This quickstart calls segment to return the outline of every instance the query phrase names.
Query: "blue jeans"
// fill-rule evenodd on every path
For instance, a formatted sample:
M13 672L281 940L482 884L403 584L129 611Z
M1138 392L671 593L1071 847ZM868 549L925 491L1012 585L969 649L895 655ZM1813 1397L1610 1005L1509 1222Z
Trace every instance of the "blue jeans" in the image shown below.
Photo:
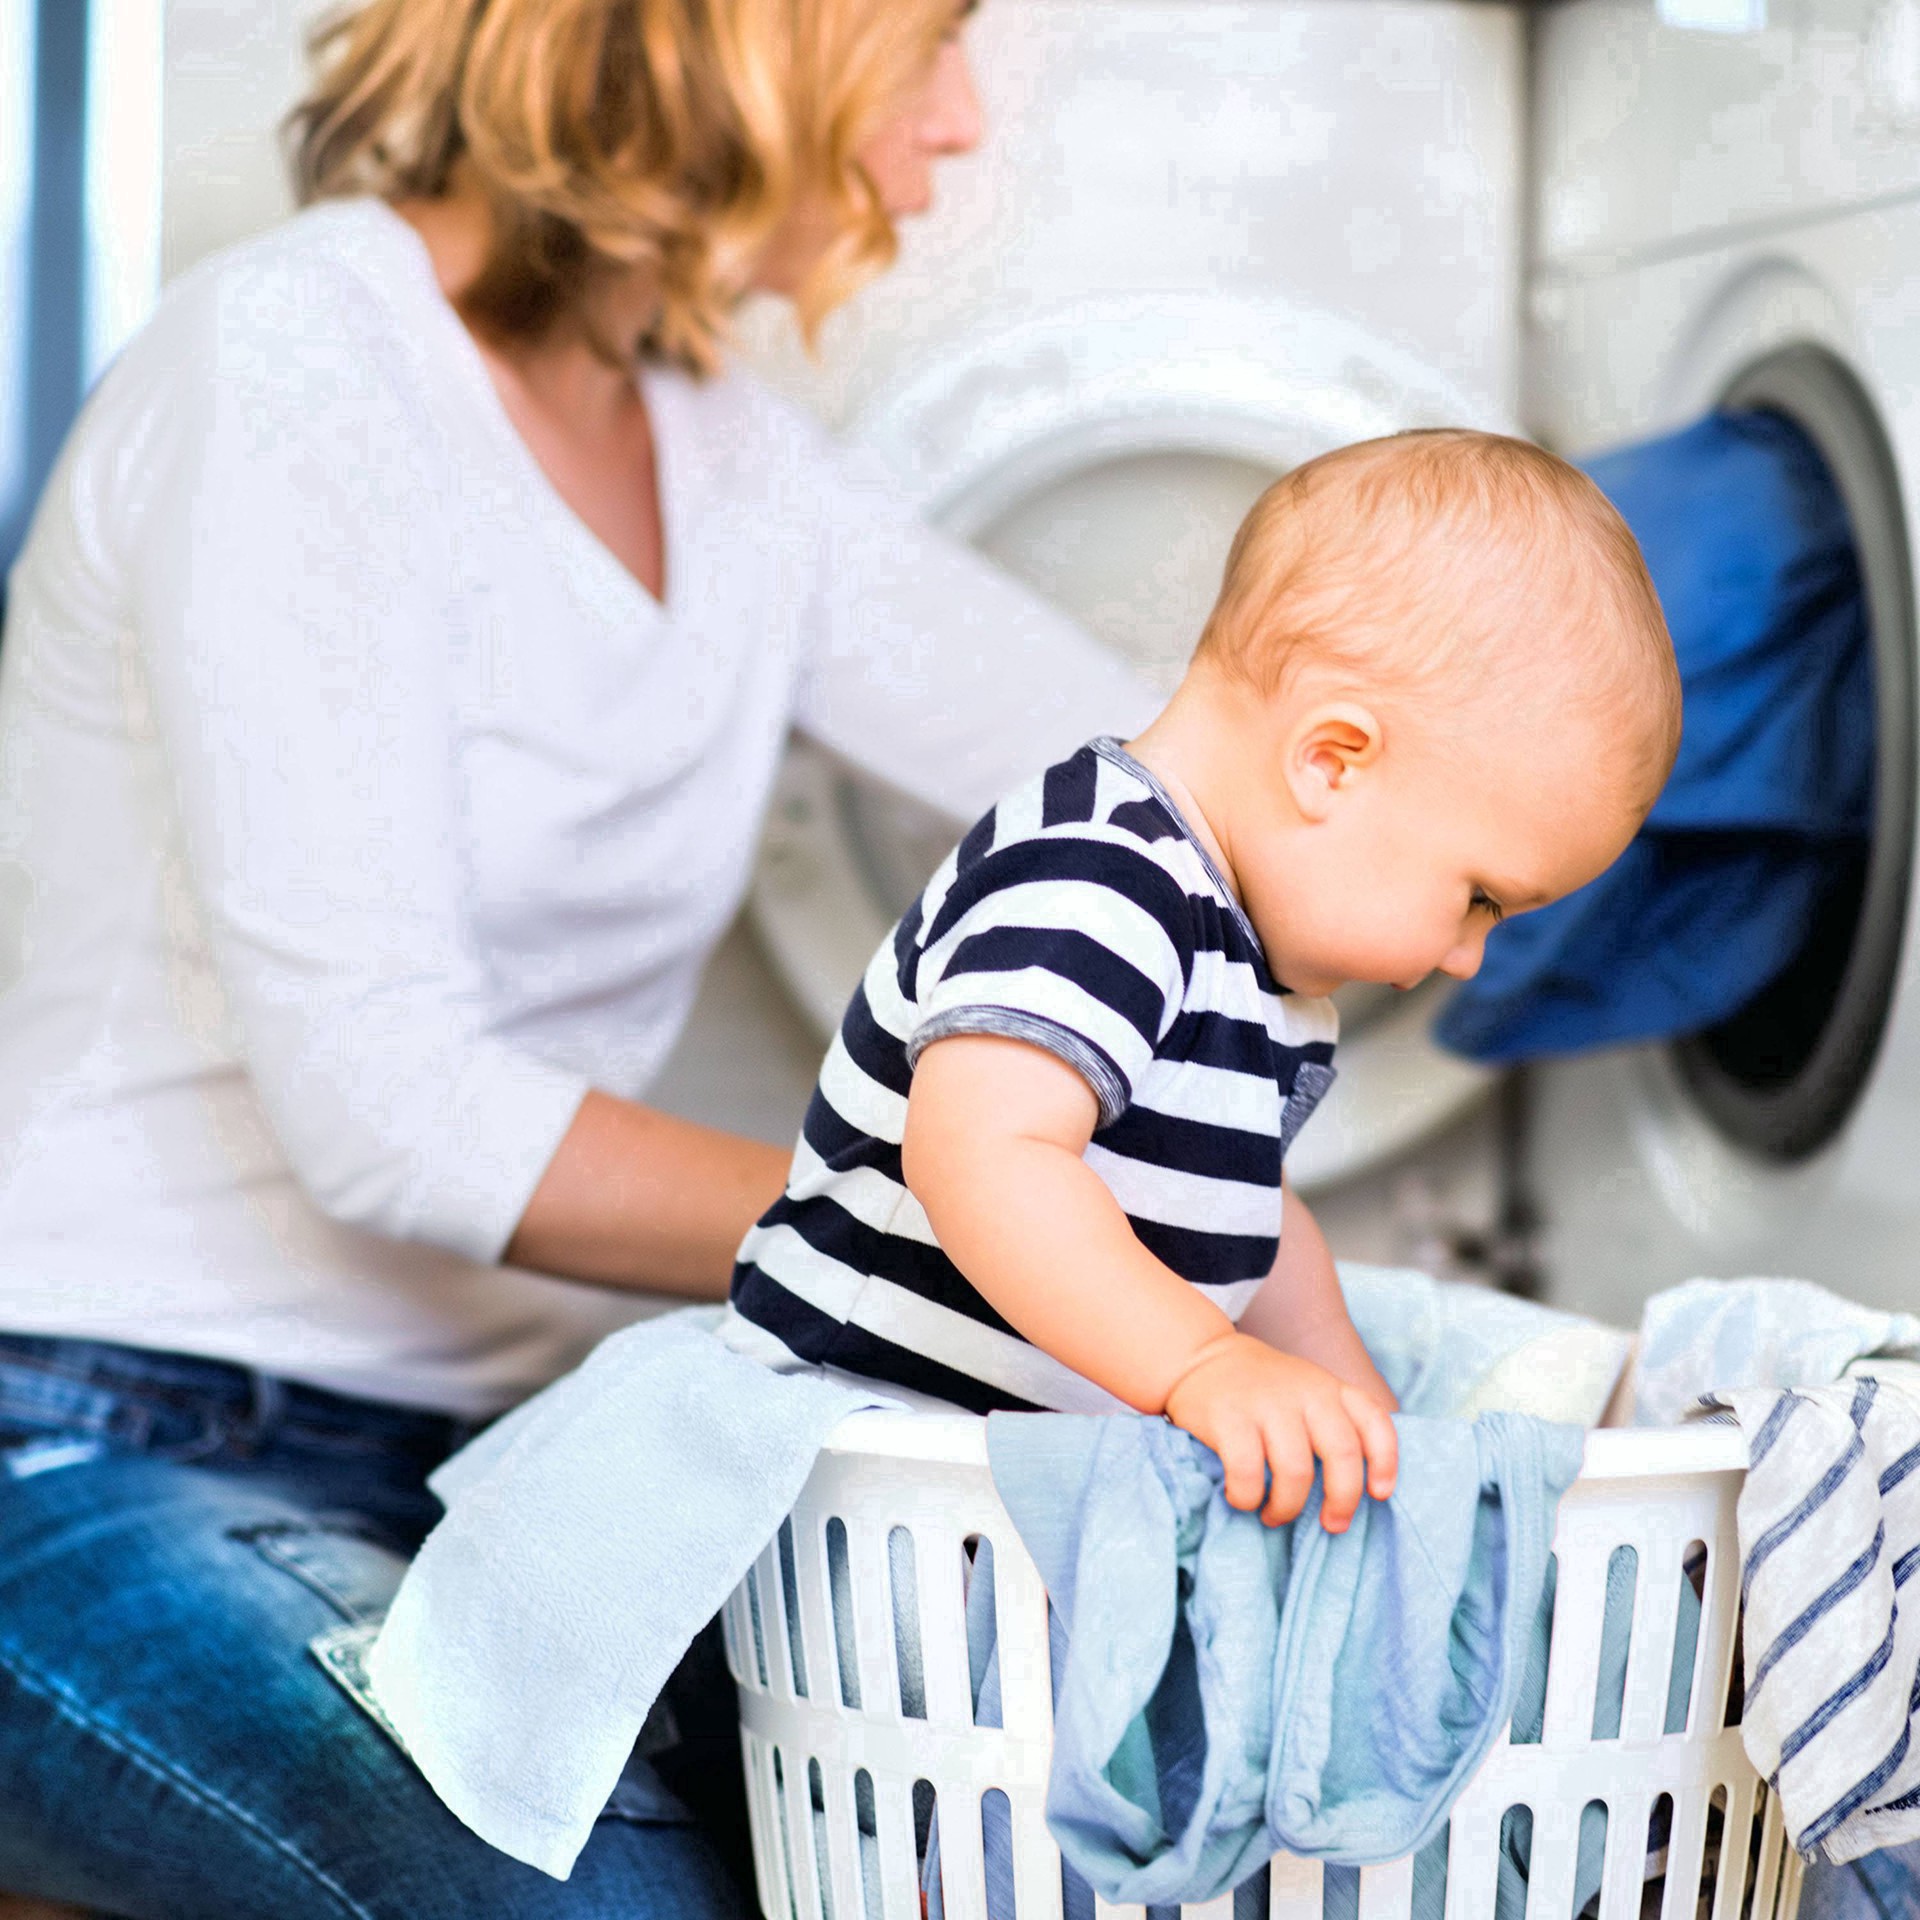
M440 1416L344 1398L209 1361L97 1344L0 1335L0 1887L135 1920L452 1920L739 1920L747 1914L733 1696L711 1638L699 1644L668 1694L681 1744L630 1771L564 1885L491 1849L443 1808L414 1768L308 1655L313 1635L384 1608L437 1509L424 1478L471 1430Z

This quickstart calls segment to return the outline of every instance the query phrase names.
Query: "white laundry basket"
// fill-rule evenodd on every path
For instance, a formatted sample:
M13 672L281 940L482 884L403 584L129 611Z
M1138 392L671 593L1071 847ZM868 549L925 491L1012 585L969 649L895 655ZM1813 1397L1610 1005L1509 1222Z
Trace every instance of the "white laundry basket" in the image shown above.
M995 1819L1010 1822L1016 1914L990 1920L1061 1920L1061 1862L1042 1818L1052 1729L1045 1591L991 1482L982 1419L870 1413L843 1421L823 1452L788 1523L729 1601L723 1623L737 1683L760 1903L769 1920L916 1920L923 1912L915 1839L937 1804L941 1886L948 1920L987 1920L982 1799L1003 1792ZM1746 1456L1734 1429L1592 1434L1582 1475L1562 1502L1555 1544L1558 1572L1542 1733L1537 1745L1499 1741L1454 1807L1447 1850L1445 1920L1492 1920L1503 1816L1517 1806L1532 1811L1526 1920L1571 1920L1582 1815L1597 1803L1607 1823L1598 1920L1644 1920L1686 1920L1794 1920L1801 1876L1777 1807L1726 1721L1740 1594L1734 1510ZM1000 1727L975 1727L965 1621L965 1570L979 1540L992 1546L1003 1702ZM1610 1566L1624 1550L1634 1555L1625 1685L1615 1701L1597 1701ZM1271 1920L1320 1920L1331 1876L1318 1863L1281 1856L1271 1864L1266 1910ZM1408 1920L1415 1895L1410 1858L1359 1871L1357 1920ZM1691 1672L1674 1654L1684 1581L1701 1595ZM1232 1895L1181 1910L1187 1920L1234 1920ZM1626 1624L1625 1579L1615 1580L1613 1644ZM1143 1920L1144 1909L1100 1906L1101 1916ZM1647 1889L1649 1868L1664 1864L1664 1888ZM1663 1732L1685 1701L1685 1731Z

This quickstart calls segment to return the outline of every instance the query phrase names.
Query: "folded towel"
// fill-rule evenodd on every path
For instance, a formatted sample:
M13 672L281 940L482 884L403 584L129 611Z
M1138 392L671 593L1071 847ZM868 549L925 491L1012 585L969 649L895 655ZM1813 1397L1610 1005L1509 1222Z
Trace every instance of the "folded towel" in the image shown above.
M1749 1758L1778 1794L1791 1841L1809 1858L1839 1863L1920 1837L1920 1608L1899 1601L1920 1566L1920 1317L1862 1307L1804 1281L1699 1281L1662 1292L1647 1307L1635 1377L1636 1416L1661 1425L1701 1412L1735 1418L1749 1439L1750 1465L1736 1511L1744 1598L1742 1736Z
M1853 1362L1871 1356L1920 1361L1920 1316L1865 1308L1806 1281L1776 1279L1698 1280L1662 1291L1644 1309L1634 1375L1634 1424L1674 1426L1697 1412L1701 1395L1747 1387L1819 1387L1835 1382Z
M369 1659L370 1682L388 1719L444 1803L477 1834L513 1857L564 1880L620 1776L653 1703L695 1634L713 1617L792 1507L829 1430L850 1411L889 1403L885 1394L806 1376L777 1376L711 1337L712 1311L698 1310L641 1323L605 1341L583 1366L490 1427L429 1482L449 1508L404 1579Z
M1920 1838L1920 1606L1900 1602L1920 1565L1920 1365L1867 1358L1841 1384L1780 1392L1753 1387L1713 1397L1711 1404L1731 1410L1750 1439L1752 1460L1737 1508L1744 1598L1742 1738L1750 1760L1777 1790L1792 1843L1807 1857L1839 1862Z

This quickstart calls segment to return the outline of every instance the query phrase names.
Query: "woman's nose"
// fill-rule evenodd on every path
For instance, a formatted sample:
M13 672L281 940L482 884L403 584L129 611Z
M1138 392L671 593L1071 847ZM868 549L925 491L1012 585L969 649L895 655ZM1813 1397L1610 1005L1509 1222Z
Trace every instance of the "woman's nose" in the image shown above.
M925 100L925 108L919 127L920 144L931 154L950 155L970 152L978 146L983 134L983 114L972 70L963 43L957 38L942 43Z

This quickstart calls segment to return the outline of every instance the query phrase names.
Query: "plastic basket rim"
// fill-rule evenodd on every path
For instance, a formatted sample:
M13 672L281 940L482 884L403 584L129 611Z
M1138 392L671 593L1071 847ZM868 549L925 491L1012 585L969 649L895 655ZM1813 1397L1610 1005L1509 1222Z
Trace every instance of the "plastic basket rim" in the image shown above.
M1748 1463L1747 1441L1738 1427L1728 1424L1703 1423L1675 1428L1599 1429L1587 1433L1581 1479L1588 1482L1658 1478L1744 1471ZM844 1416L829 1433L822 1451L844 1458L862 1458L985 1469L988 1465L985 1416L887 1409L866 1409Z

